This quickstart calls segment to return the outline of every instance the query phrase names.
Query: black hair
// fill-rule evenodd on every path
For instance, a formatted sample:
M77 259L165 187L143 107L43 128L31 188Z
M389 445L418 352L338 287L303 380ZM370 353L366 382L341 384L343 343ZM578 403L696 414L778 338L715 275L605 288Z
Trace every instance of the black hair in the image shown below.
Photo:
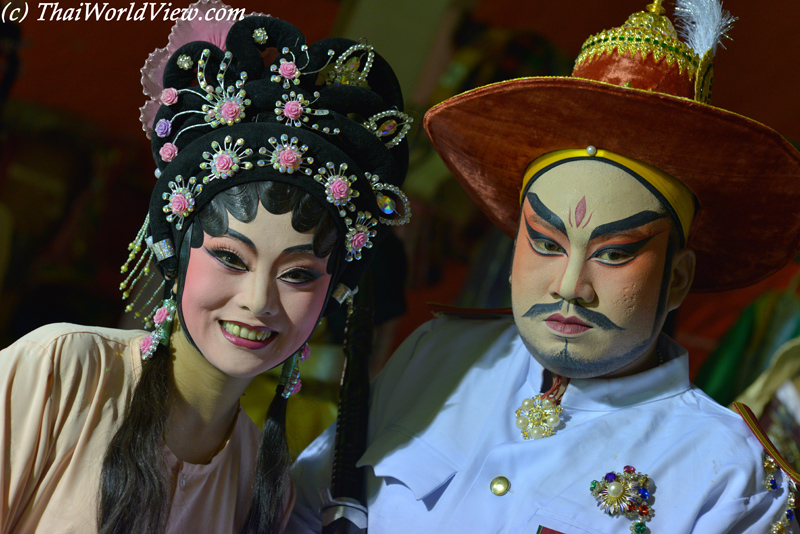
M136 386L122 422L108 446L102 466L98 513L98 531L102 534L138 532L161 533L165 530L169 508L168 476L162 450L167 420L171 404L170 355L166 347L159 345L151 358L143 362L141 379ZM324 257L332 252L338 236L332 214L307 192L292 184L268 181L261 181L232 187L219 193L197 217L196 223L203 231L188 232L190 244L205 232L216 237L227 232L229 215L244 223L251 222L257 214L259 202L272 214L292 213L292 227L300 233L315 229L312 245L315 256ZM289 485L290 456L285 435L286 400L278 393L269 407L258 452L251 505L241 532L251 534L279 531L284 519L286 495ZM333 257L329 262L328 271L332 269ZM180 271L185 274L185 264Z

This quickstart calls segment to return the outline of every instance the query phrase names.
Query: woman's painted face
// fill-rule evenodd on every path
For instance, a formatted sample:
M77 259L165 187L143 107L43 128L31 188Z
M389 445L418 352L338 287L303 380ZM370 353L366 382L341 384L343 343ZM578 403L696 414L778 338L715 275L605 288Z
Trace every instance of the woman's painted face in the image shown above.
M300 348L310 335L320 317L331 278L326 272L327 258L317 258L312 251L313 230L306 233L299 233L291 227L291 213L275 215L260 206L256 217L251 223L243 223L230 216L228 232L218 238L205 234L202 247L191 249L183 290L182 309L186 328L200 351L211 364L227 375L238 377L251 377L277 365Z
M512 269L512 303L515 320L526 347L540 363L557 374L575 378L597 377L612 373L634 362L650 349L662 327L666 312L664 303L670 278L668 244L672 223L660 202L648 189L623 170L599 160L579 160L564 163L546 172L535 181L524 198Z

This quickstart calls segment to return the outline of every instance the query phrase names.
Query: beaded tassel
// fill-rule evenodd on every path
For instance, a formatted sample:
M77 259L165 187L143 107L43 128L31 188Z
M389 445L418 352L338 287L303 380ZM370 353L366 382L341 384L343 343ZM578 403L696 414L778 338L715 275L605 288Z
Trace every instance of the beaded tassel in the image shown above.
M120 267L120 272L128 275L120 285L123 301L127 300L138 283L144 275L144 281L141 285L142 288L147 287L155 274L150 267L150 261L153 257L153 252L145 243L147 229L149 225L149 214L133 241L128 246L129 253L126 262ZM142 312L150 306L155 298L161 291L164 285L163 281L143 306L134 313L134 317L142 319ZM125 307L125 312L133 312L143 293L143 288L134 297ZM151 318L155 310L143 318L146 329L151 327ZM129 265L139 257L131 269Z
M126 300L130 297L130 292L136 285L142 275L149 276L151 271L149 262L153 255L152 251L144 244L147 229L149 225L149 214L145 219L144 223L138 232L135 239L128 245L129 254L125 263L121 266L120 271L122 274L129 273L119 287L122 292L122 299ZM125 311L129 312L133 310L133 306L138 298L138 295L132 303L126 306ZM138 260L132 268L129 267L131 262L141 253L144 245L144 252L140 255Z

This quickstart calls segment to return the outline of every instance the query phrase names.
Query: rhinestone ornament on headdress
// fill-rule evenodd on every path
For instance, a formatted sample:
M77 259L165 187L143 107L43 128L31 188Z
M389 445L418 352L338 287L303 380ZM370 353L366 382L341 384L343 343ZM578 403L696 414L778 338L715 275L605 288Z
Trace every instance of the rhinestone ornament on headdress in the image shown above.
M394 215L396 217L392 218L379 216L378 219L383 224L391 226L397 226L407 224L411 217L411 210L409 201L407 197L401 189L391 184L380 183L378 176L367 173L367 177L376 196L376 202L382 213L388 216ZM388 195L385 193L391 193L394 197Z
M265 147L259 148L259 154L263 156L270 155L269 161L262 160L258 160L257 165L261 167L271 165L274 169L286 174L292 174L295 172L301 172L307 175L311 175L313 171L306 166L314 163L314 158L304 156L308 149L307 145L298 145L299 140L295 137L289 138L288 134L282 134L280 141L273 137L267 140L273 148L271 152Z
M366 86L366 81L370 70L374 61L374 49L372 46L362 42L354 45L350 47L337 58L326 80L327 85L332 85L336 86L343 85Z
M205 98L211 104L202 106L202 111L206 113L205 120L212 128L221 125L229 126L240 122L245 116L245 107L251 104L250 100L246 98L246 93L242 87L248 78L245 72L240 73L240 79L236 81L234 86L224 86L224 77L233 55L229 52L225 52L223 60L220 64L217 76L218 86L214 87L206 82L205 71L206 61L211 51L205 49L202 53L198 66L197 78L201 88L206 92Z
M623 516L633 521L629 529L634 534L649 534L650 531L645 523L653 517L654 511L651 505L651 495L654 489L654 485L649 476L643 473L637 473L635 468L631 466L624 466L623 473L611 472L607 473L601 480L593 480L590 485L590 492L597 499L597 504L603 512L612 517Z
M377 137L384 141L387 148L391 148L397 145L403 140L410 129L413 118L406 114L397 110L388 110L369 117L363 126Z
M300 81L300 76L306 74L312 74L320 71L304 72L310 61L307 44L300 47L301 52L305 53L306 59L305 65L301 67L298 64L298 60L294 53L286 46L280 52L285 56L291 56L280 59L278 65L271 65L269 70L275 74L269 79L273 82L282 83L284 89L288 89L293 85L299 85ZM323 69L327 66L335 52L332 50L328 50L329 59L323 67Z
M166 218L168 222L174 222L177 230L181 230L185 219L194 211L196 196L201 193L203 188L201 184L196 184L196 177L190 177L188 182L184 183L183 177L179 174L174 180L169 182L170 193L163 193L162 198L168 202L163 208L164 213L168 214Z
M327 197L327 201L334 205L338 208L340 216L345 217L346 213L345 208L351 212L355 211L355 205L350 201L359 196L359 192L351 187L357 178L355 175L346 176L346 172L348 168L347 164L342 163L337 171L335 165L331 162L327 162L326 167L320 167L314 177L317 182L324 185Z
M263 27L261 27L254 30L252 35L253 39L257 44L262 45L266 44L268 39L268 35L266 31Z
M795 518L798 505L797 489L793 480L789 477L789 487L786 508L779 519L771 524L768 534L782 534L789 532L790 524ZM769 454L764 453L763 466L766 472L764 483L765 487L770 491L780 491L780 486L777 477L780 472L778 464Z
M325 116L329 114L328 110L310 108L321 95L317 92L313 93L314 100L310 101L301 93L292 92L282 95L282 101L276 101L275 108L276 119L290 126L300 127L309 122L311 116ZM308 125L313 129L322 131L323 133L338 134L340 130L337 128L331 129L327 127L321 128L316 124Z
M190 56L184 54L180 56L176 59L177 66L183 70L188 70L192 68L194 64Z
M234 143L231 136L226 136L224 140L224 146L222 146L216 141L212 141L212 148L213 152L204 152L202 157L206 160L200 164L200 169L209 170L211 173L203 178L203 184L207 183L215 179L226 179L232 176L241 169L248 170L253 167L253 163L244 161L245 158L250 157L254 151L250 148L243 149L244 139L240 138Z
M154 128L156 135L161 138L169 136L172 132L172 122L178 117L188 114L204 114L204 124L196 124L180 129L169 145L175 149L168 149L160 153L163 160L168 163L177 155L177 148L175 144L182 133L188 130L204 126L215 128L221 126L228 126L241 122L245 117L245 108L251 104L250 100L246 98L246 91L242 88L247 78L247 74L243 71L234 85L225 86L225 74L232 60L231 52L226 52L220 64L216 78L219 85L215 86L207 83L205 70L210 53L210 49L204 49L198 62L197 78L200 89L203 94L199 96L209 102L198 109L189 109L178 113L169 119L163 118L158 121ZM162 104L170 106L178 101L180 93L188 93L198 97L196 90L189 88L182 89L166 88L161 93L160 100ZM182 69L182 64L191 65L191 57L183 55L176 60Z
M373 227L377 225L377 220L373 219L369 212L358 212L355 223L349 218L345 218L345 223L348 228L347 234L345 237L345 245L347 252L345 260L349 262L355 259L360 261L362 254L362 250L372 248L371 238L376 235L376 231Z

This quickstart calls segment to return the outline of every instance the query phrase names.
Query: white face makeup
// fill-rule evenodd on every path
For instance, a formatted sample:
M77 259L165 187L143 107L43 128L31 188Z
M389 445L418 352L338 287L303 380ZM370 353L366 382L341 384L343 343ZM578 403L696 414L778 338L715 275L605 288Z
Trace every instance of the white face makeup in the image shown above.
M526 347L543 366L560 375L575 378L597 377L617 372L653 351L654 344L668 310L666 305L671 263L665 271L669 238L672 222L661 203L646 187L625 171L601 160L584 159L562 163L541 175L529 188L523 203L512 268L512 303L515 320Z
M256 217L251 223L243 223L229 216L229 231L219 238L205 235L202 247L191 249L183 290L182 308L185 325L198 349L212 365L227 375L237 377L251 377L279 364L297 350L310 335L320 316L331 278L326 272L327 258L317 258L312 251L313 230L306 233L299 233L291 227L291 213L275 215L260 206Z

